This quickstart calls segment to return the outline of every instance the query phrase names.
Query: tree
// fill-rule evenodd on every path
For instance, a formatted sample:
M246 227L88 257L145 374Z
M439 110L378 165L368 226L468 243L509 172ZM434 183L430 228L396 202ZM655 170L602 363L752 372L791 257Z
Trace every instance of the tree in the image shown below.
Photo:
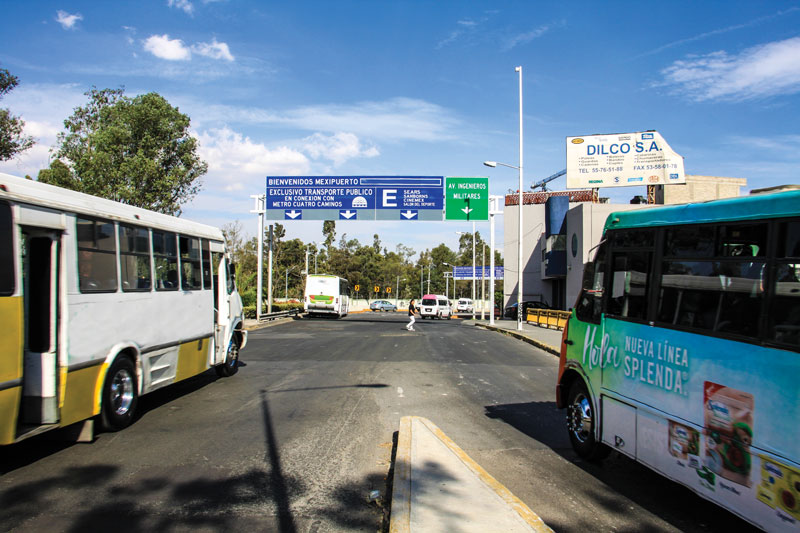
M32 147L35 142L33 138L22 134L25 123L20 117L12 115L9 109L3 108L0 111L0 162L11 159L20 153ZM5 69L0 69L0 99L14 89L18 84L18 78Z
M66 131L59 134L55 157L49 168L39 171L39 181L72 189L172 215L181 215L181 205L191 200L201 188L199 178L207 172L207 165L197 154L197 140L189 134L190 118L157 94L150 93L130 98L125 96L122 89L93 89L85 94L90 98L87 106L75 108L73 115L64 121Z

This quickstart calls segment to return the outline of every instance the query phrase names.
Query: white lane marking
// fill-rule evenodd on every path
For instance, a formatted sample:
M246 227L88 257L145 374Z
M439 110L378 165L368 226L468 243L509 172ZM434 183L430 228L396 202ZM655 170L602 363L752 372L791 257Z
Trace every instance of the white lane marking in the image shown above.
M403 398L404 396L403 392L404 392L402 387L397 387L397 389L398 397Z

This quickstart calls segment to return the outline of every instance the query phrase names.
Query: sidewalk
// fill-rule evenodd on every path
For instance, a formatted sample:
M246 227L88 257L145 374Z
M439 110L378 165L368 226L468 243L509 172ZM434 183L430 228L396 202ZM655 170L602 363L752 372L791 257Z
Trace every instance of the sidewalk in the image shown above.
M439 533L457 531L465 533L518 532L553 533L537 514L476 463L434 424L425 418L407 415L401 419L394 470L390 533L432 532Z
M488 319L482 320L478 319L474 320L464 320L465 325L473 324L474 326L506 334L533 345L556 356L560 355L560 350L562 335L562 330L550 329L522 322L522 331L517 331L517 322L512 320L495 320L494 326L491 326Z

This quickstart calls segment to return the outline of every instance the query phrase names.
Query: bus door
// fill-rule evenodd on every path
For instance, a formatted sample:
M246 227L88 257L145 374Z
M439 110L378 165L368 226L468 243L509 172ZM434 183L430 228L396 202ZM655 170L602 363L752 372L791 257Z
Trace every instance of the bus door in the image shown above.
M21 418L22 426L53 424L59 421L58 400L59 288L59 275L61 231L31 226L22 226L22 253L25 332L23 370L23 398Z
M229 272L229 265L224 255L215 253L213 261L216 267L215 288L214 296L215 300L216 317L215 324L215 345L216 349L215 360L216 364L224 363L231 335L230 329L234 326L231 323L232 300L231 295L233 291L233 274Z

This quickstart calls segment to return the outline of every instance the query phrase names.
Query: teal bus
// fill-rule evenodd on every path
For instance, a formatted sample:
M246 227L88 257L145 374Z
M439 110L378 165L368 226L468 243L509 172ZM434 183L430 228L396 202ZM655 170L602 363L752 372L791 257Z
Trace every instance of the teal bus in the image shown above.
M582 289L563 334L556 394L558 408L566 408L566 425L573 449L584 459L599 460L615 449L768 531L800 531L800 243L800 190L706 202L611 213L593 261L585 265Z

